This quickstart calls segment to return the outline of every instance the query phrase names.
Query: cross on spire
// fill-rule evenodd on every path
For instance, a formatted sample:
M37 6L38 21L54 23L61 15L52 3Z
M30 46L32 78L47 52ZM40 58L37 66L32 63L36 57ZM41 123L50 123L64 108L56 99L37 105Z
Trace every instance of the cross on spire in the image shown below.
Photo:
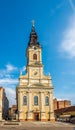
M30 21L32 22L32 27L34 27L35 21L34 20Z

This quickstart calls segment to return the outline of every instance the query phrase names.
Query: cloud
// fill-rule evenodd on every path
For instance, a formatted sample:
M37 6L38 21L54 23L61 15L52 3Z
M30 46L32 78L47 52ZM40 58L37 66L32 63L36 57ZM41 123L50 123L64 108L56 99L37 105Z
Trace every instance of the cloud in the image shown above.
M17 84L18 83L18 79L6 78L2 78L4 79L0 79L0 85L11 84Z
M6 64L5 67L6 68L0 69L0 78L11 78L12 74L19 71L19 69L13 65L11 64Z
M10 78L12 79L7 78L5 79L0 79L0 87L1 85L4 89L5 88L6 95L9 101L9 106L14 105L12 104L16 104L15 97L16 99L16 90L15 89L18 83L18 79L14 79Z
M75 12L75 6L73 2L73 0L69 0L69 3L73 11Z
M18 84L18 80L19 74L18 72L21 70L15 66L11 64L6 64L5 67L6 68L0 69L0 87L1 85L4 89L5 88L6 95L9 100L9 102L10 106L12 102L13 105L15 102L15 98L16 94L14 93L16 93L15 89L17 84Z
M61 52L66 56L69 58L74 58L75 56L75 16L71 16L73 17L70 17L69 23L67 28L65 30L63 34L63 38L61 42L61 44L59 48L60 52Z
M67 100L69 99L60 98L62 99L58 98L56 99L59 101L62 101Z
M16 99L15 101L16 97L16 91L12 88L7 87L6 89L5 87L5 91L9 101L10 101L9 104L9 106L13 106L11 105L16 104Z
M1 85L4 89L5 88L6 95L9 101L10 106L16 103L15 101L16 95L16 90L15 89L19 81L18 80L20 69L22 72L26 70L26 67L24 66L21 68L19 68L11 64L6 64L5 67L6 68L0 69L0 87Z
M6 70L9 72L13 71L17 71L19 69L11 64L7 64L6 66Z

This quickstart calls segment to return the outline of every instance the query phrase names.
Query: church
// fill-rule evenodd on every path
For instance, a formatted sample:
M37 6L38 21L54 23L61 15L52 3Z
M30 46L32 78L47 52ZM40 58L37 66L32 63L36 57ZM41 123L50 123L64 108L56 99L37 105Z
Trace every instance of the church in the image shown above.
M19 84L16 88L16 97L17 103L18 117L19 121L54 121L55 119L54 114L53 97L53 89L54 89L52 84L52 80L50 75L44 75L44 66L42 62L42 48L39 42L38 41L38 36L35 30L35 27L33 23L29 39L28 46L26 52L27 62L26 69L26 73L24 76L21 72L19 79Z

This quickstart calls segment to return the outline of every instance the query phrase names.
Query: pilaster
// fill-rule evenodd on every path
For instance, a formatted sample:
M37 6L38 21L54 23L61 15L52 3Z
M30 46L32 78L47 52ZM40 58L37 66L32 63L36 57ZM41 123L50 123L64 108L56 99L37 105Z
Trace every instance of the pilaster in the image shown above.
M55 119L54 115L54 111L53 100L53 94L54 93L50 92L50 97L49 95L50 99L49 97L50 104L49 102L50 112L50 121L54 121Z
M41 109L40 114L41 118L40 116L41 121L46 121L46 119L45 108L44 95L44 93L42 92L40 93L41 97Z
M27 120L32 120L32 94L29 90L28 95L28 115Z
M20 98L19 105L19 112L18 110L19 116L19 120L23 120L22 109L22 92L20 90L19 96L20 96L19 100Z

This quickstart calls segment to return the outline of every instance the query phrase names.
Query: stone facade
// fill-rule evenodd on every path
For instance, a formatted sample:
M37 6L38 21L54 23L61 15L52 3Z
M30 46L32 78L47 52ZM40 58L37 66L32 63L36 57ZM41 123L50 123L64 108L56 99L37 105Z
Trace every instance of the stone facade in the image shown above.
M2 121L2 120L7 118L8 117L8 113L9 103L7 98L6 95L5 91L3 87L0 87L0 121Z
M38 37L35 31L34 25L32 25L32 30L30 34L30 37L27 49L27 62L26 71L26 75L22 75L22 73L21 72L19 80L19 84L16 88L17 105L18 113L18 117L20 121L33 121L37 120L44 121L49 121L47 120L53 121L55 120L54 115L53 97L53 89L52 80L50 75L46 76L45 76L43 72L42 55L42 50L41 46L38 41Z

